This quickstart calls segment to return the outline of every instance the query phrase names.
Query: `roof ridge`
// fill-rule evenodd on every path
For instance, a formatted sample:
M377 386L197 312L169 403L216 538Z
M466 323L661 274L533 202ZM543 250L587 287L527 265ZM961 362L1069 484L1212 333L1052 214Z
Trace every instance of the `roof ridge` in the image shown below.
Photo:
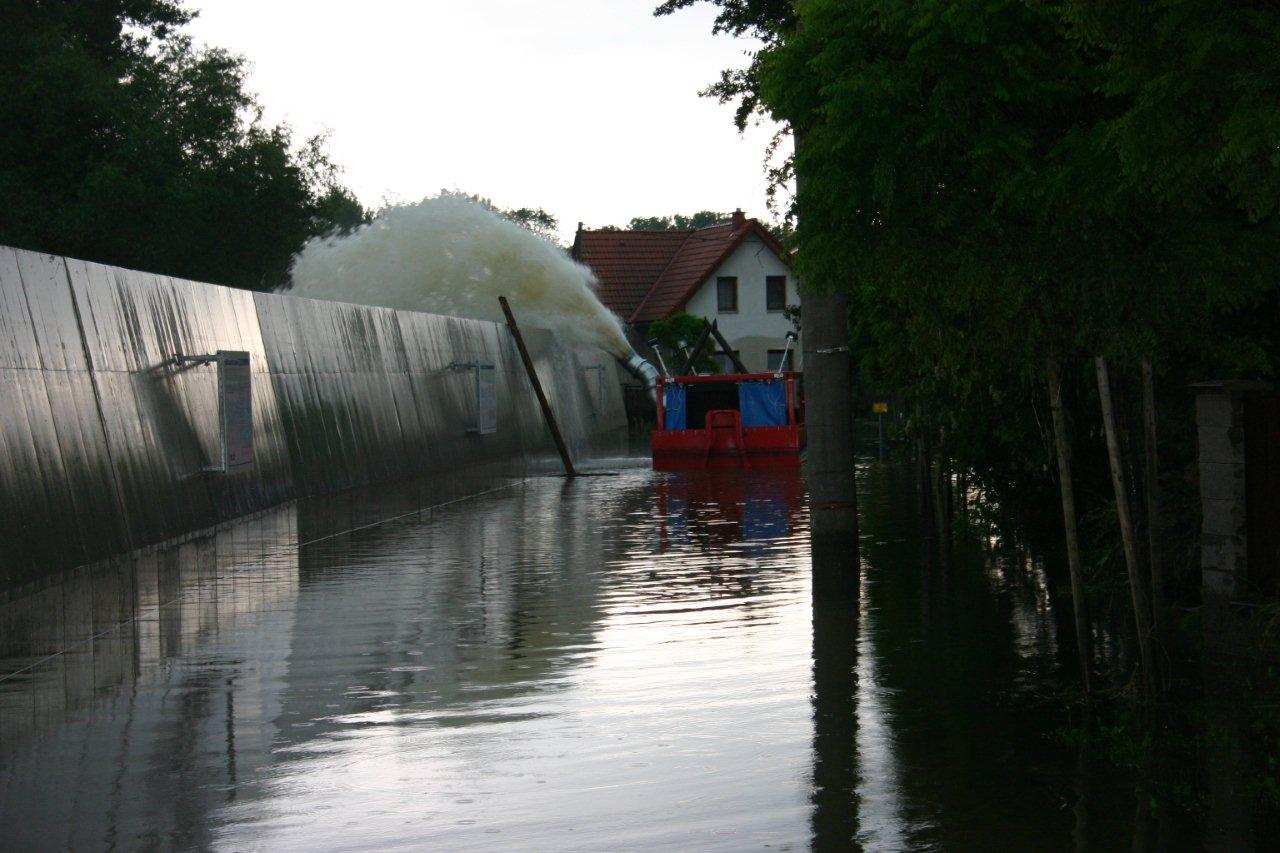
M627 323L633 323L635 318L647 302L671 265L679 256L688 242L696 231L691 229L673 253L649 287L644 296L631 313L627 319Z
M575 233L586 234L634 235L657 236L663 237L680 234L688 235L702 229L669 229L661 230L639 229L586 229Z
M724 248L708 263L701 265L677 299L666 310L672 310L676 307L686 304L691 297L730 256L744 243L748 236L755 235L762 239L769 251L777 256L789 267L787 260L783 254L779 254L775 241L759 221L751 218L741 229L730 227L727 232L722 232L716 235L703 235L713 246L720 242L724 241ZM661 275L632 314L628 322L636 322L664 279ZM677 261L689 246L687 239L680 247L668 268ZM664 277L667 269L663 270Z

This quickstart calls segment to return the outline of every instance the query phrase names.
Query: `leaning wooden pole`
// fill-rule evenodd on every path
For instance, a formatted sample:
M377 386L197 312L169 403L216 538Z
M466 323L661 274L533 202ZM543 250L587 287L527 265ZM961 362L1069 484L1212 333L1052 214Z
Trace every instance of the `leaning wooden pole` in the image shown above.
M1055 355L1047 359L1046 372L1055 443L1070 582L1078 653L1081 668L1082 688L1087 698L1091 692L1091 667L1092 663L1091 636L1087 616L1075 505L1073 480L1070 461L1070 447L1067 436L1066 423L1061 390L1061 365Z
M1152 645L1149 602L1138 560L1136 538L1130 507L1128 490L1120 447L1115 408L1112 397L1107 364L1104 357L1098 356L1095 360L1100 401L1118 517L1127 568L1145 688L1148 698L1154 694L1156 673Z
M522 335L506 297L500 295L499 300L509 328L512 334L528 376L532 384L544 418L563 463L566 475L573 478L577 473L550 404L547 399Z

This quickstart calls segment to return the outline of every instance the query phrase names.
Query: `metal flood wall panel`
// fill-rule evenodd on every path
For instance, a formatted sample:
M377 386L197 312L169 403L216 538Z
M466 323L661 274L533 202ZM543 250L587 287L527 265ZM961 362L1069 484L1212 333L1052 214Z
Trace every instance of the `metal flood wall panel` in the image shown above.
M523 478L554 451L508 330L492 323L236 290L0 246L0 588L10 588L42 576L160 542L299 497L439 473L420 499L425 505L464 496L501 480ZM616 363L605 352L561 346L547 332L526 332L539 374L575 454L587 453L593 437L625 428ZM174 356L211 354L220 349L249 351L253 376L254 464L244 472L211 475L202 470L218 458L217 370L213 365L175 367ZM476 394L473 365L494 365L499 430L491 435L475 434Z

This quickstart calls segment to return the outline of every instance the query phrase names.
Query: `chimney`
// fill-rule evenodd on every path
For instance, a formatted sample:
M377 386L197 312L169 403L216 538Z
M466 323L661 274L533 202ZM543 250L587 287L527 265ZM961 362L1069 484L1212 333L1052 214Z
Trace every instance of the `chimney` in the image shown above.
M580 220L577 225L577 231L579 232L583 231L583 227L584 223Z
M732 229L735 231L743 230L746 226L746 219L744 211L737 209L732 213Z

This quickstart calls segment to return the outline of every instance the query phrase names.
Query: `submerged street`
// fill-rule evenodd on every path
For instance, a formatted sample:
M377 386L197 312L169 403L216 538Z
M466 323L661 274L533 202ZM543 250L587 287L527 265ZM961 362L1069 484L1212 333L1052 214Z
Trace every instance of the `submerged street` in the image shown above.
M861 470L862 566L825 556L818 572L847 571L846 594L814 595L802 481L795 472L654 474L643 460L613 460L607 476L543 478L338 536L320 536L324 511L304 504L257 518L203 547L198 539L133 569L132 582L107 575L69 577L34 597L4 605L0 691L0 833L10 848L171 846L236 849L763 849L1111 845L1147 833L1128 781L1081 758L1060 733L1067 720L1060 695L1071 674L1043 577L1021 557L977 548L943 572L923 569L910 467L867 462ZM254 541L260 560L221 560L217 543Z

